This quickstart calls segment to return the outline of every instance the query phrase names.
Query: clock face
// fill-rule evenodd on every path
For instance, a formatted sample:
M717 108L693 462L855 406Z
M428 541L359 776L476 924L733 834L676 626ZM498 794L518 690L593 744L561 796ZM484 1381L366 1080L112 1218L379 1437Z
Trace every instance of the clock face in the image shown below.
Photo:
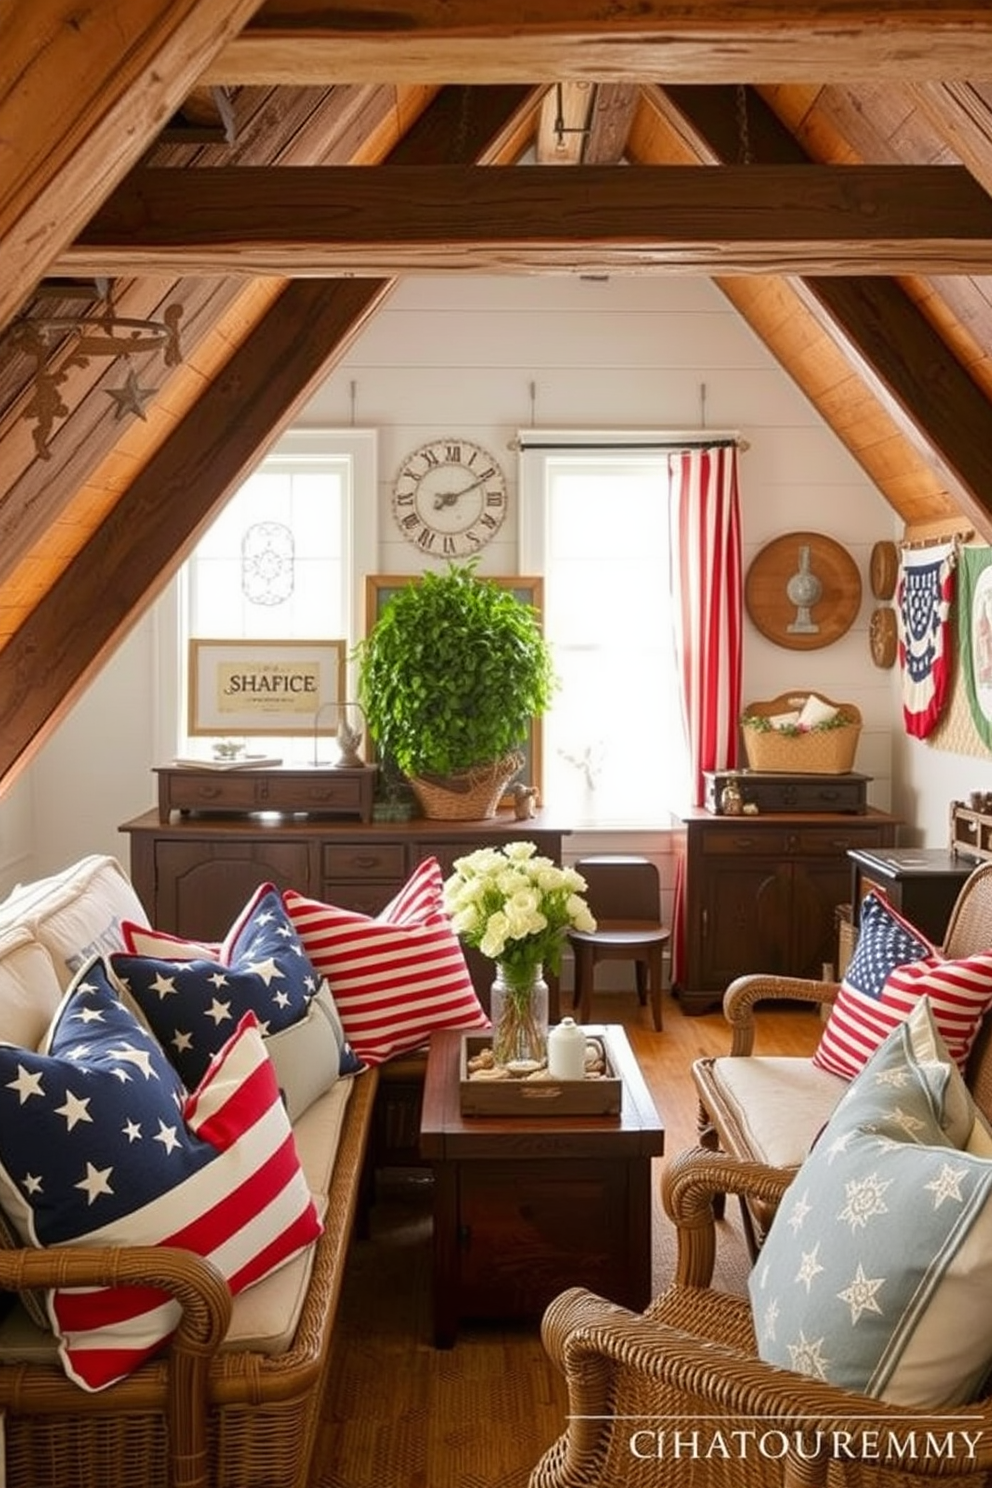
M442 439L424 445L405 458L393 487L393 514L402 535L422 551L444 557L468 556L476 552L492 539L502 524L507 506L506 479L497 461L489 452L468 440Z

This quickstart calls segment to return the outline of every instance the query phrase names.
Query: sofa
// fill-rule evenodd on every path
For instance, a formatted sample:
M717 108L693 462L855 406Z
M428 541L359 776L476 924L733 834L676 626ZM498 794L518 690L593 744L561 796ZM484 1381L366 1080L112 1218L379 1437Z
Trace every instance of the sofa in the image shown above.
M866 1049L858 1047L858 996L847 983L856 971L854 958L840 984L754 973L736 979L727 989L722 1007L732 1037L728 1054L696 1060L692 1072L699 1099L700 1141L709 1150L788 1174L798 1169L847 1088ZM956 978L948 1023L941 1031L952 1045L961 1024L956 1058L975 1103L988 1119L992 1112L992 862L977 867L960 888L939 952L874 893L864 901L854 956L866 954L871 967L889 970L881 1002L891 1001L890 1019L899 1015L898 997L907 999L926 989L931 967L950 966ZM781 1055L758 1047L762 1003L809 1003L824 1010L824 1026L815 1058ZM702 1222L697 1235L688 1224L683 1235L684 1277L692 1276L694 1285L707 1285L712 1273L714 1230ZM752 1257L758 1254L778 1206L778 1196L748 1191L740 1201ZM906 956L912 971L900 973L901 956ZM971 999L963 1014L957 1005L965 994ZM928 994L940 1000L939 980Z
M308 1478L339 1293L360 1191L378 1073L367 1067L352 1078L337 1078L290 1121L310 1228L286 1263L235 1294L215 1263L175 1244L27 1244L9 1217L0 1258L0 1283L8 1301L0 1323L0 1405L4 1451L0 1481L10 1488L107 1488L304 1488ZM125 871L114 858L96 854L47 879L20 886L0 905L0 1050L18 1072L0 1076L18 1119L5 1124L10 1142L39 1103L31 1099L39 1080L27 1055L52 1034L81 984L103 983L103 968L128 949L122 926L134 937L149 923ZM148 1292L178 1300L180 1311L170 1342L107 1387L87 1389L67 1373L65 1345L46 1324L45 1309L54 1297L73 1304ZM123 1086L133 1074L136 1089L148 1073L148 1055L122 1042L130 1067L116 1071ZM109 1186L105 1170L86 1165L91 1203ZM258 1022L249 1016L239 1027L239 1047L257 1050ZM15 1195L21 1176L9 1157L3 1177ZM68 1119L86 1120L84 1099ZM281 1106L272 1116L290 1122Z

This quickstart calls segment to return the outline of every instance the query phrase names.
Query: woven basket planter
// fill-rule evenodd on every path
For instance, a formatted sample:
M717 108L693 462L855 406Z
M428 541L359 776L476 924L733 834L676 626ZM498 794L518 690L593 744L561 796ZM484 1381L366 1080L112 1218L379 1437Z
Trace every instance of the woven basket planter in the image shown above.
M816 729L801 733L789 733L775 729L758 729L742 723L742 733L749 769L768 772L842 774L852 770L862 723L860 710L852 703L835 704L845 721L842 725ZM768 718L790 711L805 702L805 695L787 694L766 702L754 702L747 707L745 716Z
M475 767L463 773L445 777L412 777L410 783L420 804L425 818L437 820L482 820L495 816L501 798L511 780L524 766L526 757L520 752L514 752L499 760Z

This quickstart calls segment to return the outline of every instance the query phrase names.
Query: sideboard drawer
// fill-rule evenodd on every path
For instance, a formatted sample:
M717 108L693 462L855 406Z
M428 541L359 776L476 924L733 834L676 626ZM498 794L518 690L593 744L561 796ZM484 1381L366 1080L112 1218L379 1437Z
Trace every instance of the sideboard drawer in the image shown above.
M703 855L740 857L760 854L774 857L783 856L796 852L798 832L782 827L769 830L764 827L749 828L744 819L740 824L707 833L702 842Z
M336 880L393 880L399 888L407 876L405 844L398 842L356 842L324 843L322 859L322 877L333 884Z
M802 854L807 856L822 855L833 856L839 853L845 854L854 849L872 848L884 844L886 837L884 828L845 828L842 824L830 829L808 829L799 834Z

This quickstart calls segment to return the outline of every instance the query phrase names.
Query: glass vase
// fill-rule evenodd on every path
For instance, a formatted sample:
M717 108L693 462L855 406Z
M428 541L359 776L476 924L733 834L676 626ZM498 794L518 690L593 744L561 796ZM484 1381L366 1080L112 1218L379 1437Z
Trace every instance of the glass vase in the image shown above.
M546 1061L548 1030L548 987L543 975L543 966L539 964L529 972L512 974L504 964L496 962L496 975L491 988L490 1013L492 1024L493 1055L498 1065L521 1063L540 1065Z

